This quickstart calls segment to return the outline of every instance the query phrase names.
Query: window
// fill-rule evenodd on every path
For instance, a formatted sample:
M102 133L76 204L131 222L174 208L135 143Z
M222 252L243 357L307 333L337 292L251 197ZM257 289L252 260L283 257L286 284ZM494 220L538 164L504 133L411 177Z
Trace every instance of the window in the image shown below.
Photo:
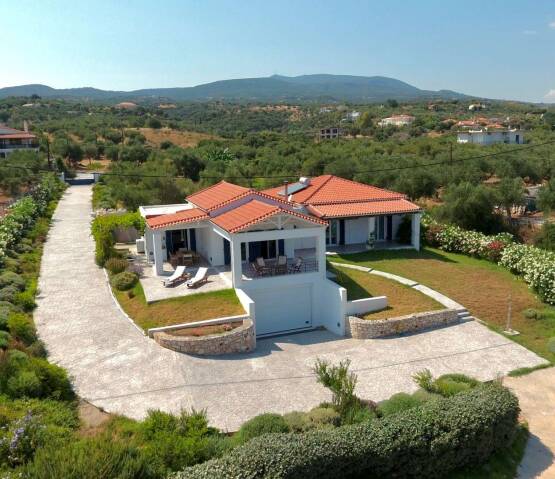
M326 231L326 243L329 245L337 245L338 243L339 220L330 220L329 225Z

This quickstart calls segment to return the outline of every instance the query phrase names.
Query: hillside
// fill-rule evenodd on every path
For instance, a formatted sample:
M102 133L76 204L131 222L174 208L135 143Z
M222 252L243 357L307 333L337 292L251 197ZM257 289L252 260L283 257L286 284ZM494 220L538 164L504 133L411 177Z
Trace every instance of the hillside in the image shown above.
M274 75L270 77L223 80L190 87L142 89L126 92L95 89L90 87L65 89L55 89L45 85L24 85L4 88L0 89L0 99L12 96L29 96L36 94L45 98L59 98L97 100L151 99L156 98L180 101L203 101L212 100L245 101L346 101L362 103L382 102L387 99L408 100L430 99L434 98L451 99L467 98L466 95L448 90L433 91L420 89L397 79L379 76L366 77L360 76L317 74L292 77Z

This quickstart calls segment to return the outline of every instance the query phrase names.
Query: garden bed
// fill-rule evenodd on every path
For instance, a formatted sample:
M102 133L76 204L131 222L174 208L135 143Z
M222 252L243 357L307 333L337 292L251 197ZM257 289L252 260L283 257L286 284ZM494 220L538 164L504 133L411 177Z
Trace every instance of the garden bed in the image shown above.
M244 314L245 312L238 299L233 289L229 289L197 294L150 303L146 302L141 283L137 282L130 293L126 291L119 291L113 288L114 293L118 301L125 312L139 327L146 331L151 328L187 323L210 319Z

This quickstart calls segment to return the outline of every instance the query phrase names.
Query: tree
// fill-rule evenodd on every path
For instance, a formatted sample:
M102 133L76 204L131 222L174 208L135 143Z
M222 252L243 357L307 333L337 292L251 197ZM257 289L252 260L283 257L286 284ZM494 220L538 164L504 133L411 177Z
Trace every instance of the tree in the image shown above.
M486 233L491 233L500 230L500 222L498 217L494 214L495 196L491 190L481 185L476 186L468 182L464 182L457 185L451 186L447 189L444 195L444 204L437 209L437 214L440 220L449 223L455 224L463 228L467 229L480 231Z
M361 130L362 129L370 128L372 125L373 116L368 112L363 112L360 116L358 120L358 126Z
M147 126L150 128L156 129L160 129L162 126L162 125L161 121L156 118L152 117L148 119Z
M397 108L399 105L398 101L394 99L387 99L386 104L391 108Z
M555 207L555 180L550 180L547 184L540 188L538 195L538 199L537 204L538 208L546 214L552 211Z
M535 245L544 249L551 250L555 250L555 224L546 221L543 225L538 236L535 241Z
M508 218L511 219L511 210L513 206L519 206L524 204L524 196L525 192L524 190L522 178L503 178L498 186L496 194L500 205L504 207Z

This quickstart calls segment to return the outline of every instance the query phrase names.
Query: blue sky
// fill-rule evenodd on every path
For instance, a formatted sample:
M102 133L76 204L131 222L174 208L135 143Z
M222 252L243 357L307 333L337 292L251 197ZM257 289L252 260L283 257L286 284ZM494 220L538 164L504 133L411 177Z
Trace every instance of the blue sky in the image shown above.
M266 76L276 73L287 75L324 73L391 76L425 89L450 89L484 97L555 102L555 0L489 0L485 1L417 0L360 1L354 0L282 0L278 2L246 0L181 0L95 0L0 0L0 17L2 21L2 65L0 69L0 87L28 83L41 83L56 87L92 86L105 89L126 90L150 87L190 86L221 79Z

